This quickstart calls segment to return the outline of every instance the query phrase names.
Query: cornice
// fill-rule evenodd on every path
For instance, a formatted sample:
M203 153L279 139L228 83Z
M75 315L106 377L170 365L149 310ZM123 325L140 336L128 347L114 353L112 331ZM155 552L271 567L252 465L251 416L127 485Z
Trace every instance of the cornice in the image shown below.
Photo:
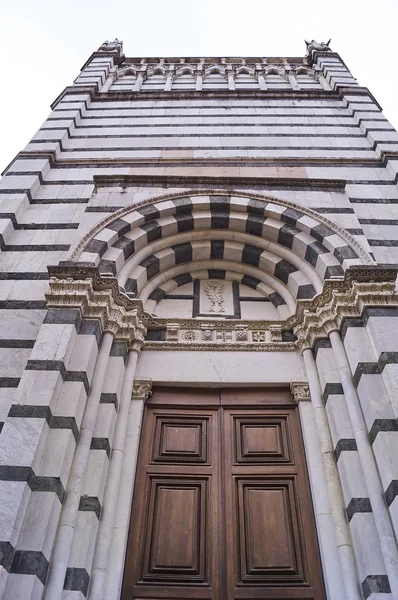
M306 159L296 157L286 158L281 157L257 158L248 157L243 159L226 157L209 159L203 158L199 159L171 157L155 158L115 158L63 159L58 158L55 151L44 150L46 151L34 150L36 151L22 151L17 154L0 175L14 173L10 170L14 162L19 159L48 159L51 167L62 169L67 169L77 167L116 167L140 168L145 167L162 168L170 166L184 167L189 166L203 167L208 165L214 168L215 165L231 167L240 167L245 166L253 168L276 166L287 167L295 166L300 167L306 167L315 165L328 166L351 166L384 167L389 160L398 160L398 152L390 151L381 153L378 158L354 158L347 159L318 157ZM249 178L250 185L264 185L263 177L238 177L239 185L245 185ZM143 177L142 185L150 185L147 180L153 177L149 175ZM228 177L219 179L219 185L226 184ZM345 181L330 179L332 187L336 181ZM36 172L30 171L29 174L35 174L39 175L40 171ZM280 178L284 181L291 181L291 178ZM316 178L309 181L317 182ZM169 178L174 180L174 175ZM141 177L133 175L130 177Z
M305 65L306 61L305 57L262 57L232 56L178 57L165 57L161 56L155 57L126 57L124 61L128 64L140 65L143 64L149 65L170 64L179 64L183 67L190 63L195 64L204 64L211 67L214 63L219 64L236 64L243 65L242 61L245 61L245 65L253 63L261 63L265 65L276 64L284 65L284 61L296 64Z
M103 93L97 92L92 99L103 102L112 101L129 100L127 101L140 100L189 99L212 98L253 98L276 99L332 99L330 98L341 99L345 94L356 95L371 95L367 87L354 86L356 87L340 87L335 90L325 90L321 89L309 90L299 90L289 89L281 90L269 89L265 90L255 89L239 89L231 90L227 89L211 90L204 89L200 90L174 90L164 91L160 90L151 92L143 90L139 91L110 91Z
M91 101L109 102L114 101L170 100L193 99L209 99L226 98L231 99L238 98L288 99L292 100L307 99L311 100L320 99L341 99L348 94L352 96L359 95L368 95L381 110L380 106L368 88L359 86L349 87L337 86L336 90L325 90L321 89L313 90L270 90L246 89L224 90L195 90L143 91L117 91L99 92L97 84L90 86L67 86L50 105L53 110L65 95L76 94L88 94Z
M196 185L207 185L211 186L223 184L232 187L242 185L242 177L221 176L183 175L152 174L144 175L95 175L93 177L96 188L114 186L130 186L144 184L152 184L155 186L165 186L163 185L176 186L181 183L185 186ZM284 177L249 177L245 176L244 181L245 185L249 186L253 185L276 186L280 187L292 186L296 188L306 188L335 189L339 191L344 191L346 184L346 180L340 179L335 179ZM214 160L211 165L214 167Z

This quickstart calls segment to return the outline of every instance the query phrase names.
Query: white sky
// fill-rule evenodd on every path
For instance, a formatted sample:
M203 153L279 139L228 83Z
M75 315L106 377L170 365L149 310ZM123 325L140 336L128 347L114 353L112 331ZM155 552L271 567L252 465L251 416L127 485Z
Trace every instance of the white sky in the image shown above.
M398 0L385 0L379 3L374 0L285 0L278 2L266 0L79 0L2 0L0 8L0 54L2 61L0 104L0 171L4 168L26 144L50 112L49 106L66 85L70 85L87 58L107 39L123 39L125 56L303 56L305 52L304 39L322 41L332 38L331 48L340 54L360 85L367 86L382 106L386 116L398 129L398 103L397 36Z

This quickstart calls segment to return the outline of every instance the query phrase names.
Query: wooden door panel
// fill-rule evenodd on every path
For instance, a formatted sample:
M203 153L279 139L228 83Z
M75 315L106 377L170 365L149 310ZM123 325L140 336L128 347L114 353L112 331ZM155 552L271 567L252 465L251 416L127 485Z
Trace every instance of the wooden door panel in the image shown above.
M305 598L321 600L324 596L319 567L319 558L311 508L311 501L308 488L296 406L283 406L276 401L272 407L245 409L236 402L236 408L226 408L222 410L224 452L222 469L224 478L225 518L225 534L227 551L226 568L227 600L260 598L265 599ZM256 402L262 396L257 390L255 396ZM230 391L227 397L228 402L233 396Z
M204 565L206 561L206 532L208 528L206 521L206 502L208 479L189 479L185 481L173 478L151 478L147 518L148 526L143 542L145 559L142 580L147 583L169 583L176 580L187 585L194 582L205 582Z
M191 463L208 463L208 418L204 417L188 417L156 415L155 436L153 462L158 462L172 464Z
M127 600L145 598L154 600L162 598L187 600L193 598L219 599L219 589L220 503L219 418L217 410L201 409L164 408L156 405L145 409L142 437L140 447L122 599Z
M247 480L236 478L234 483L237 488L238 524L240 540L240 582L245 583L254 583L262 585L303 581L303 576L298 532L294 525L297 521L297 509L295 499L294 479L284 480L271 478L251 479Z
M243 465L268 463L269 464L292 464L291 451L288 433L287 419L288 415L262 415L238 416L233 417L234 437L234 463Z

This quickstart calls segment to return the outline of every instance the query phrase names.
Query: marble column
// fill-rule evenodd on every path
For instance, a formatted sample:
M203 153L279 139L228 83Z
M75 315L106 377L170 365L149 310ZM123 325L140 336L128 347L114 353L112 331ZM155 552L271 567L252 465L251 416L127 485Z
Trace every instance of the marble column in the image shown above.
M345 597L343 577L339 559L331 507L329 501L325 470L322 461L316 425L309 390L308 382L293 380L290 385L292 393L297 403L303 436L308 470L314 507L324 577L328 600L340 600Z
M133 91L140 91L141 89L144 78L144 74L140 72L137 76L136 81L134 86Z
M232 91L235 90L235 86L234 75L232 72L229 72L228 75L228 89Z
M318 72L316 75L316 79L318 80L324 90L330 91L332 89L331 87L322 73Z
M339 332L333 331L329 335L345 398L358 450L359 458L361 463L378 534L382 553L393 597L398 598L398 549L390 517L384 496L379 474L369 438L365 422L357 392L353 382L351 371L345 349Z
M203 78L202 73L199 73L198 71L196 78L196 91L200 91L202 90Z
M112 451L103 505L103 509L99 526L93 562L92 574L89 591L89 600L99 600L103 598L105 586L109 565L109 558L112 541L113 530L119 495L122 470L125 453L125 444L127 433L127 427L134 380L138 359L142 344L136 341L129 353L123 383Z
M85 478L92 437L97 416L102 388L113 339L113 333L104 333L93 375L92 383L86 406L79 437L68 483L65 499L60 518L57 537L55 542L52 560L43 600L52 600L60 598L62 593L73 537L80 502L82 486Z
M173 73L168 73L166 80L165 87L164 86L164 91L171 91L172 87L173 75Z
M345 591L345 599L350 600L361 600L362 596L360 591L354 556L348 524L346 519L345 506L334 455L334 451L329 429L328 421L325 408L323 403L320 382L312 350L308 348L303 351L303 358L308 382L315 421L326 480L328 494L331 510L338 553Z
M288 74L288 78L291 86L293 90L299 90L301 89L299 85L298 84L296 77L294 76L292 72L289 72Z
M267 90L267 87L265 82L265 78L263 74L259 74L258 76L258 80L259 84L261 90Z
M111 86L114 82L116 79L116 68L114 67L111 71L109 75L100 90L100 93L104 93L108 92Z
M151 380L135 380L129 414L124 456L122 471L123 477L120 488L113 529L107 576L103 600L119 600L121 591L123 572L132 505L138 451L144 405L151 388Z

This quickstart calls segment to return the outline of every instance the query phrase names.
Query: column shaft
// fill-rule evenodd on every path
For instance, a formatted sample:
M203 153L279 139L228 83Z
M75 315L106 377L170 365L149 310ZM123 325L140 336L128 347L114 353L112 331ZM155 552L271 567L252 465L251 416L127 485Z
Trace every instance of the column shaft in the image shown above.
M324 90L330 91L331 90L331 86L328 83L324 76L320 73L318 75L318 80Z
M71 547L81 494L82 485L84 480L91 442L100 400L101 393L113 337L112 333L104 333L101 346L93 375L91 390L88 397L77 446L66 492L66 496L61 515L57 538L54 547L54 552L43 600L54 600L61 597Z
M101 93L105 93L108 92L111 86L114 82L116 79L116 67L112 67L109 74L102 87L100 90Z
M140 91L143 81L143 74L141 73L140 72L137 76L137 78L134 87L134 91Z
M311 489L318 532L318 536L322 561L326 591L328 600L340 600L345 597L344 585L335 534L332 514L328 494L325 470L323 466L313 408L310 402L300 401L298 406L306 454L307 464L311 485Z
M390 517L385 500L375 459L373 454L359 400L352 378L350 367L344 346L339 333L335 331L329 334L346 401L348 411L358 449L359 457L361 463L378 534L391 589L393 596L398 598L398 551Z
M104 600L119 600L122 581L124 562L124 558L127 541L132 503L140 434L144 405L144 400L132 399L130 406L128 428L125 449L125 454L123 464L123 478L121 483L113 530L109 563L104 596Z
M362 596L359 587L353 550L348 525L345 514L345 506L334 456L332 441L330 435L327 417L323 402L318 374L312 351L308 348L302 352L310 391L311 398L326 478L329 500L331 508L341 570L343 574L345 591L347 600L361 600Z
M297 81L294 75L290 74L289 73L288 78L290 83L293 90L300 90L300 86L299 86Z
M260 74L258 77L259 85L261 90L266 90L267 88L265 81L265 79L264 75Z
M103 597L109 562L109 555L112 538L112 533L119 492L120 482L125 451L125 444L130 404L132 395L134 378L138 359L138 350L130 350L122 388L119 411L109 469L106 489L104 497L103 508L98 533L93 563L93 567L89 592L89 600L99 600Z
M165 86L164 91L171 91L172 85L172 81L173 77L172 74L168 74L166 80L166 82Z

